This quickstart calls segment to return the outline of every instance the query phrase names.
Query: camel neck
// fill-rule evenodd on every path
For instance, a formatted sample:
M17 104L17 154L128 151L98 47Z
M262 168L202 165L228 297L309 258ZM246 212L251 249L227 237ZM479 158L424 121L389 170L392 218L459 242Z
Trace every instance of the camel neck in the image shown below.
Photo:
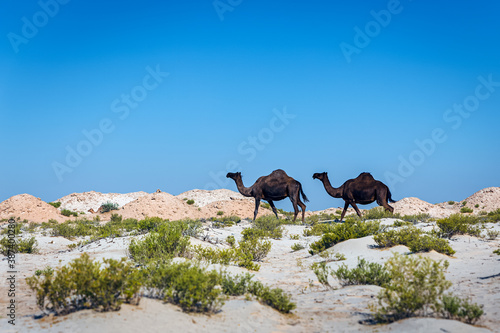
M342 195L342 193L341 188L334 188L331 184L328 178L326 177L327 178L323 179L323 184L328 194L333 197L341 197Z
M251 188L247 188L244 186L241 178L237 179L236 178L235 182L237 186L238 191L244 196L249 197L251 196Z

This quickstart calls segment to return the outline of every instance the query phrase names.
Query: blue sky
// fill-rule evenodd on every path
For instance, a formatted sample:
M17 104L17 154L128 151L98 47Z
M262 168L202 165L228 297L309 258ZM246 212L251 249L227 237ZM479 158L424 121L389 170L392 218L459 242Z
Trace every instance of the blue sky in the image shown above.
M51 201L70 193L94 190L102 192L163 191L176 194L192 189L237 188L224 175L229 171L241 170L245 185L250 186L257 178L281 167L301 183L310 200L308 210L344 205L342 200L329 197L318 180L312 181L312 173L327 171L334 187L366 170L390 187L394 199L414 196L433 203L464 198L485 187L500 186L499 174L500 112L500 3L494 1L470 2L392 1L188 1L41 1L3 2L0 14L0 143L0 201L23 192ZM280 202L277 207L292 210L289 200Z

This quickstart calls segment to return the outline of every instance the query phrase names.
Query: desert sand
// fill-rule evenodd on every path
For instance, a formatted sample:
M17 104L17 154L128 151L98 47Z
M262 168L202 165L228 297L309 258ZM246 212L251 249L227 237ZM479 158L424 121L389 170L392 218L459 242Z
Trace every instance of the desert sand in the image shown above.
M263 261L259 272L251 272L257 280L290 293L297 307L291 314L282 314L267 306L241 297L229 299L218 313L210 315L184 313L176 306L144 297L138 306L124 304L120 311L103 313L87 310L63 316L47 316L37 319L41 313L36 304L35 297L24 281L38 269L65 265L85 252L95 259L126 257L128 244L135 236L104 239L71 250L67 246L82 240L45 236L40 231L36 233L40 254L17 254L18 283L16 294L18 309L15 326L9 325L4 313L0 314L0 332L138 332L142 331L203 332L500 332L500 256L491 252L500 246L500 241L467 236L455 236L449 243L457 253L452 257L433 252L422 254L436 260L448 260L450 264L446 277L454 284L449 290L461 297L469 297L474 302L484 305L485 314L475 326L452 320L429 318L412 318L386 325L371 325L359 323L370 315L369 303L374 303L381 287L373 286L355 286L343 287L331 276L330 283L334 289L327 289L320 284L309 266L325 259L308 253L308 245L320 238L316 236L306 237L302 234L306 226L298 225L286 225L283 239L272 241L271 251ZM220 210L226 215L238 215L244 218L253 217L254 201L229 190L204 191L193 190L176 196L163 192L152 193L136 192L132 194L106 194L95 192L75 193L57 200L65 203L57 209L28 194L18 195L0 203L0 220L15 216L29 221L42 222L51 219L61 222L68 219L59 213L63 208L86 212L85 217L92 218L98 215L103 222L109 219L111 213L99 214L88 213L89 209L108 201L119 203L120 209L112 212L139 219L145 216L157 216L172 220L183 218L206 218L216 216ZM476 213L475 204L484 205L485 212L500 208L500 188L487 188L461 201L455 208L447 203L434 205L416 198L405 198L394 204L395 212L406 214L426 213L438 218L458 212L464 200ZM355 266L359 257L372 262L384 263L394 252L409 253L407 246L398 246L388 249L377 249L372 236L344 241L329 249L330 253L343 253L347 260L328 262L328 266L335 268L344 263L351 267ZM191 239L191 243L226 248L225 238L231 234L239 241L243 229L252 226L249 219L233 226L220 229L211 228L211 222L205 222L205 235L212 243ZM224 268L231 273L244 273L246 269L231 265ZM0 307L4 308L9 300L3 288L0 297ZM297 242L304 245L305 249L293 252L290 247ZM488 223L485 228L500 231L499 223ZM416 224L421 229L433 228L434 222ZM1 263L2 272L8 272L7 261L4 257ZM383 224L392 225L396 219L382 219ZM260 208L259 214L272 214L268 209ZM334 213L339 208L332 208L322 212ZM291 235L298 235L299 239L291 239ZM189 205L186 199L195 201ZM307 212L314 215L320 212Z

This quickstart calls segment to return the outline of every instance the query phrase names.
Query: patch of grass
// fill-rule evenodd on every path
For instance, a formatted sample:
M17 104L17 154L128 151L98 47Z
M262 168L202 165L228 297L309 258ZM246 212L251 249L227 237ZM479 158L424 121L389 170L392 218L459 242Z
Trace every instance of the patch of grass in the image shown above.
M467 299L461 299L450 294L443 294L452 284L445 277L445 273L449 265L447 261L435 261L431 259L417 256L406 256L395 253L393 257L386 262L385 266L391 278L389 282L384 285L384 289L378 294L378 307L371 305L375 313L375 320L382 322L390 322L410 317L419 317L439 316L451 319L457 319L472 324L479 320L483 313L482 306L470 303Z
M305 246L299 243L294 243L291 247L291 248L294 252L297 251L301 250L305 248Z
M332 275L336 276L342 286L351 285L371 285L384 286L392 279L389 273L383 265L376 263L369 263L364 259L358 257L358 263L356 267L350 270L347 265L343 264L336 270L332 270Z
M137 227L137 229L141 232L157 231L159 227L165 223L169 222L168 221L158 217L147 217L144 219L139 221Z
M481 231L477 224L482 220L478 217L474 216L457 214L453 214L446 218L440 219L436 223L440 230L438 232L439 237L451 238L455 235L467 234L478 237Z
M123 302L138 302L138 293L141 286L141 280L137 270L123 259L119 261L111 259L103 259L104 266L98 261L92 261L85 252L81 257L74 260L67 265L55 270L46 269L31 277L26 278L27 285L36 293L37 304L42 311L49 311L61 315L83 309L94 309L98 311L111 311L118 310Z
M223 211L219 211L218 210L217 215L220 216L224 215L224 212Z
M468 207L462 207L460 210L461 213L472 213L473 211L473 209Z
M436 237L435 235L427 234L421 230L415 227L404 227L406 228L394 229L374 235L374 241L381 247L392 247L398 245L403 245L408 246L411 251L415 253L420 252L427 252L432 250L449 255L455 254L455 252L446 240Z
M282 225L287 221L278 219L271 215L267 215L257 218L254 222L252 228L248 228L243 230L242 234L244 240L255 237L262 238L267 237L277 239L281 239L283 236L283 229Z
M233 226L235 223L239 223L241 220L241 218L233 215L233 216L218 217L216 218L214 217L209 220L213 221L212 226L212 227L217 228L221 228Z
M447 319L450 319L463 321L469 324L475 324L480 318L484 313L483 306L476 303L471 303L469 299L461 299L451 294L441 296L442 301L441 316Z
M146 264L151 261L161 262L176 257L189 257L189 250L190 242L188 236L183 235L183 229L181 224L175 224L165 223L159 226L158 231L153 231L148 234L141 240L132 240L129 246L128 251L129 255L132 259L140 264Z
M340 219L340 215L339 213L333 214L329 214L324 213L320 214L313 215L306 217L305 222L307 224L315 225L316 224L323 221L331 221L338 220Z
M63 209L62 211L61 209L61 213L62 215L67 217L72 216L77 217L79 213L71 211L67 209Z
M365 220L373 220L387 218L398 218L402 217L398 213L394 214L389 211L387 211L382 207L374 207L364 213L362 219Z
M232 276L225 272L211 271L199 264L188 261L181 263L164 262L159 264L151 263L143 270L143 276L146 292L149 296L159 298L180 306L184 311L193 312L215 312L219 310L228 296L237 296L247 294L254 295L259 301L276 309L281 312L288 313L297 306L291 301L291 297L278 288L272 288L257 281L252 281L253 275L247 274Z
M494 240L500 235L500 231L492 230L487 230L486 232L486 236L488 240Z
M331 288L331 286L328 280L328 276L330 275L331 271L331 270L327 265L326 267L327 262L325 261L321 261L323 262L317 262L313 263L310 267L313 271L318 279L318 280L323 286L327 288Z
M35 237L25 238L20 238L16 237L14 238L10 238L6 236L0 240L0 251L3 255L8 256L14 253L27 253L29 254L38 253L37 242Z
M419 213L421 214L411 215L404 215L401 219L407 222L409 222L413 224L418 224L416 223L422 222L424 223L429 221L430 219L431 221L431 217L429 214L423 213Z
M17 222L15 223L9 223L7 227L5 229L4 228L0 234L4 235L5 234L10 234L16 236L20 235L22 232L22 228L23 224L18 222Z
M103 213L109 212L113 210L117 210L119 209L119 205L117 203L113 203L108 201L108 202L102 204L100 208L100 212Z
M310 245L310 252L312 255L321 252L334 245L345 240L364 237L378 233L382 230L379 221L373 221L363 222L354 220L353 223L347 220L343 223L340 223L329 225L329 227L325 228L326 232L319 241L315 242Z
M48 204L54 206L52 207L59 208L61 206L61 202L48 202Z
M94 231L96 227L96 223L92 221L84 220L76 220L74 221L69 221L49 226L52 228L51 235L54 236L61 236L69 239L73 239L74 237L85 236L90 236Z
M405 221L396 220L395 222L394 220L393 226L395 227L412 226L413 224L413 223Z
M491 212L487 213L487 221L490 222L496 222L500 221L500 208L496 210Z

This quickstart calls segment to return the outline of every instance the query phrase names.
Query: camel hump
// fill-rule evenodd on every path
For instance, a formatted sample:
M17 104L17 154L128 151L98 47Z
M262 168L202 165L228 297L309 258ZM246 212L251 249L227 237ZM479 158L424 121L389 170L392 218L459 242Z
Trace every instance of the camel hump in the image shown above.
M274 170L270 175L276 176L285 175L283 176L288 176L285 171L281 169L276 169L278 170Z
M369 179L373 179L374 181L374 178L370 173L366 172L362 172L358 177L358 178Z

